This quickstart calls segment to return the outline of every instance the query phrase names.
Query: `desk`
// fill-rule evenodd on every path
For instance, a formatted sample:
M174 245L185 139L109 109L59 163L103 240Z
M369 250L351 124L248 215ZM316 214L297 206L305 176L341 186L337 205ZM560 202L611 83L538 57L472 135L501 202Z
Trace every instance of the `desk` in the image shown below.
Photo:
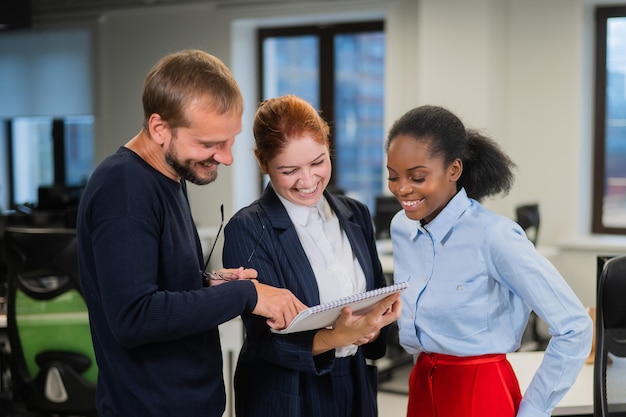
M593 415L594 365L585 363L574 384L555 408L552 414L554 416L568 416ZM613 358L607 369L607 380L612 381L607 387L607 395L611 409L617 412L624 412L626 401L626 358ZM533 351L529 352L517 352L506 355L516 373L522 393L524 393L541 362L543 355L543 351Z
M580 372L576 381L569 391L565 395L553 411L552 416L566 416L593 415L593 375L594 369L593 365L585 364ZM513 368L517 376L520 386L523 395L543 358L544 351L532 351L530 352L517 352L508 354L507 357Z

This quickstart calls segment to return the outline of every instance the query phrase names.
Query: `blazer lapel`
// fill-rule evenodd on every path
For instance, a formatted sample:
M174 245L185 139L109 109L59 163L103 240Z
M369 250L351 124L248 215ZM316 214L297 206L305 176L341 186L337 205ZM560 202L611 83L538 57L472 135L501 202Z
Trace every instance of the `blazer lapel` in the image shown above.
M366 280L366 288L370 289L374 288L374 274L367 242L366 242L362 227L355 219L354 213L340 200L325 190L325 196L339 220L341 226L349 240L353 251L359 262L363 270Z
M259 204L267 216L280 245L285 253L287 261L294 272L299 285L302 289L303 296L297 295L304 303L310 306L316 305L320 303L319 291L314 273L309 261L297 235L296 230L287 212L270 184L266 188L259 200Z

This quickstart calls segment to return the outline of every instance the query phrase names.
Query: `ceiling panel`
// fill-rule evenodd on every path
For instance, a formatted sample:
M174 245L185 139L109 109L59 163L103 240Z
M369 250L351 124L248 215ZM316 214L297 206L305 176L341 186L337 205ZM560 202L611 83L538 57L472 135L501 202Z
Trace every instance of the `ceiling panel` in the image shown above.
M31 0L33 14L37 16L45 15L50 13L73 12L95 11L125 8L147 7L151 6L160 5L176 4L195 3L202 2L202 0Z
M162 5L169 5L199 3L212 3L222 6L234 7L253 4L258 5L271 4L294 3L306 1L312 2L329 0L30 0L32 5L32 11L35 16L40 16L48 14L86 12L108 10L125 8L148 7Z

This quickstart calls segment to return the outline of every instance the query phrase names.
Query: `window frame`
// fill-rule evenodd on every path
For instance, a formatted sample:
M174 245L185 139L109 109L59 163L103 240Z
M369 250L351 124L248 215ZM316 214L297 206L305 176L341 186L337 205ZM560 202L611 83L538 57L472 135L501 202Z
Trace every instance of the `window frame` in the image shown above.
M605 234L626 235L626 227L608 227L603 225L604 199L604 192L606 185L605 171L606 167L605 155L606 151L606 121L607 111L606 107L607 93L607 23L609 18L618 17L626 17L626 6L610 6L606 7L597 7L595 11L595 92L594 117L593 164L592 217L592 233L599 234Z
M335 131L334 126L335 122L334 89L335 83L334 36L340 34L385 31L384 19L367 21L336 23L327 23L316 25L309 25L274 27L265 27L257 29L257 60L259 77L258 82L258 96L261 100L264 96L264 86L263 43L266 38L296 36L314 35L319 37L319 89L319 95L320 111L325 115L325 119L331 128L329 138L330 145L331 163L335 163L336 156L335 147ZM336 186L337 182L336 175L332 175L329 184L331 188Z
M74 182L69 183L68 172L68 162L66 158L68 133L67 124L69 120L78 116L68 116L64 117L49 117L50 121L50 130L52 165L52 183L44 187L79 188L83 186L86 178L78 184ZM16 165L13 157L14 151L14 140L15 133L13 124L17 118L8 118L0 121L4 132L5 143L0 143L0 146L4 146L6 158L6 172L0 172L0 178L6 179L7 192L6 208L4 200L0 200L0 208L10 210L14 210L20 207L28 207L32 204L35 209L38 205L39 201L33 201L21 202L16 201L15 178L23 173L16 173ZM85 116L93 117L90 114ZM48 118L46 115L41 117ZM93 171L94 167L90 169Z

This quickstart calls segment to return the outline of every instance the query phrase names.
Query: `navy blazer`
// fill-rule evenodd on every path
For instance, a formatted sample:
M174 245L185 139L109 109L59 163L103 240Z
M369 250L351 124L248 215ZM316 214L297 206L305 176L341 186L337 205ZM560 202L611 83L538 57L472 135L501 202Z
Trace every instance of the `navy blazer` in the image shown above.
M264 318L250 314L242 315L246 330L246 336L239 358L235 375L235 403L237 417L275 417L279 416L300 417L341 417L336 410L330 375L335 359L335 350L312 356L313 331L284 335L271 333ZM259 199L234 215L225 228L225 240L223 254L223 267L246 266L257 270L259 281L276 287L289 288L305 305L312 306L320 303L318 288L314 273L287 212L270 184ZM365 275L367 291L386 285L376 248L374 230L368 208L363 204L345 196L334 196L325 190L325 196L346 234ZM364 417L377 416L377 369L367 365L365 359L379 359L386 351L387 328L383 328L377 340L359 348L352 360L351 370L354 380L355 415Z

